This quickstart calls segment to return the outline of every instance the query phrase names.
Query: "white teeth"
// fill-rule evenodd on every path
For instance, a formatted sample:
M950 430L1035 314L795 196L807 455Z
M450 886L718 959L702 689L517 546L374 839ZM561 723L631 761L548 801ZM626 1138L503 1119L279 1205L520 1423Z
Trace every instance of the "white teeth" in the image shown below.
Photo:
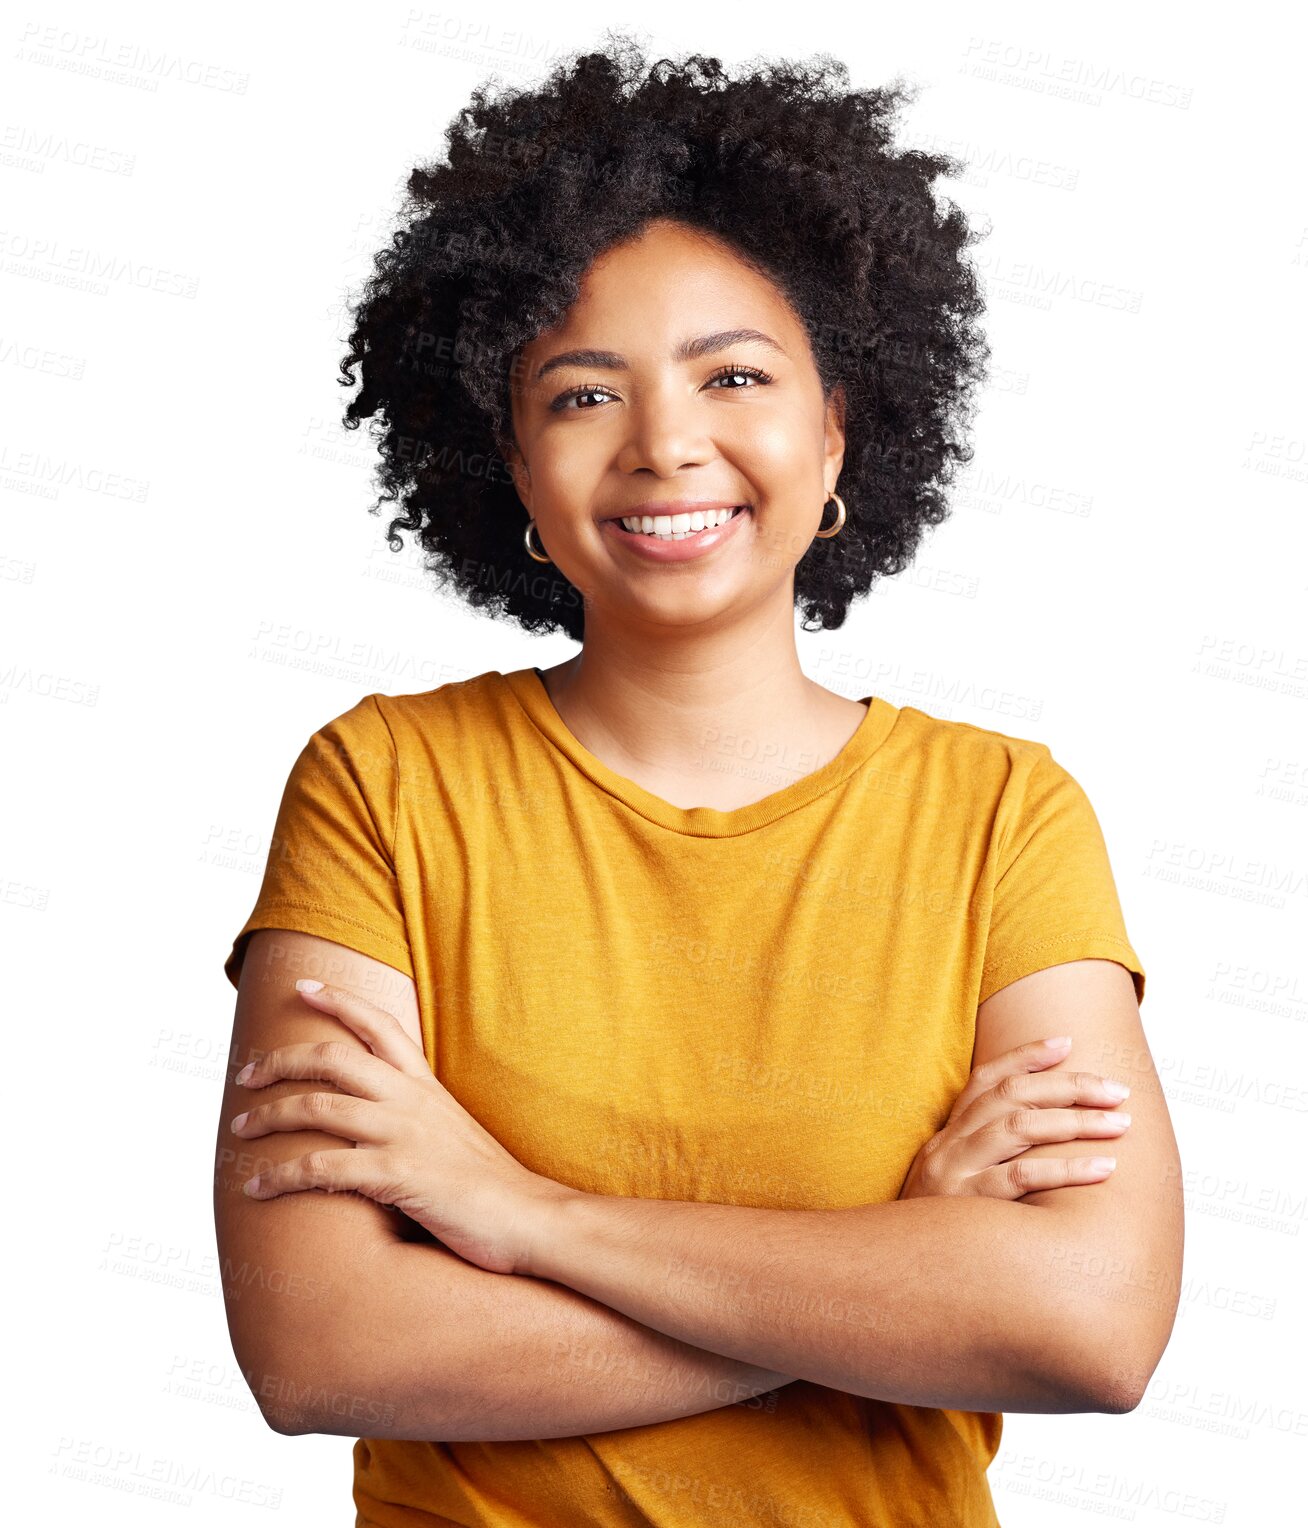
M668 515L622 517L621 523L627 530L665 540L678 540L707 528L715 527L728 521L736 513L735 508Z

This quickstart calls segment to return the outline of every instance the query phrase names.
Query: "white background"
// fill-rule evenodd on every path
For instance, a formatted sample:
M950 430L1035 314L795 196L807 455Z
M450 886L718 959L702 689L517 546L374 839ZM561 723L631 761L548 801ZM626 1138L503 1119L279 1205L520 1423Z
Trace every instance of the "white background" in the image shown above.
M401 693L569 656L566 638L535 639L428 592L416 556L386 550L367 433L341 430L344 301L365 273L411 164L440 152L444 125L491 72L518 86L615 24L642 33L654 53L839 55L859 88L903 75L922 84L900 142L960 154L968 172L943 187L988 234L973 254L985 278L994 377L973 427L977 454L914 568L861 603L839 633L799 634L805 668L829 687L1044 741L1087 790L1105 829L1129 932L1149 975L1143 1018L1182 1150L1187 1211L1185 1285L1172 1343L1140 1408L1128 1415L1008 1416L990 1478L1004 1528L1048 1528L1093 1519L1273 1525L1298 1517L1305 1433L1303 1270L1308 778L1304 367L1308 218L1302 187L1304 41L1279 7L1245 4L1208 26L1189 7L940 5L896 11L663 3L642 16L605 7L343 5L19 5L4 20L0 239L4 646L0 683L8 789L0 924L7 941L9 1164L20 1198L8 1270L23 1371L12 1369L11 1496L30 1488L41 1517L125 1524L266 1522L256 1501L280 1490L280 1522L351 1523L350 1439L278 1436L263 1426L228 1345L208 1187L233 998L220 966L253 902L285 773L308 734L370 692Z

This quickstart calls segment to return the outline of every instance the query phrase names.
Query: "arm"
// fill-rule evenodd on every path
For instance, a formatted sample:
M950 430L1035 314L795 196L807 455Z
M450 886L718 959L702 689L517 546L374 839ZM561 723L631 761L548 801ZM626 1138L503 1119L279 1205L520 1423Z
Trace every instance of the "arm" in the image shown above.
M528 1271L566 1285L681 1340L840 1390L899 1403L960 1409L1045 1412L1132 1409L1165 1346L1175 1312L1180 1270L1180 1183L1175 1143L1144 1040L1129 972L1111 961L1086 959L1035 973L994 994L978 1011L976 1062L1053 1030L1075 1036L1065 1066L1097 1069L1130 1066L1138 1100L1130 1140L1115 1143L1123 1160L1108 1181L1028 1194L1019 1203L987 1199L918 1199L829 1211L788 1211L564 1193L539 1228ZM1140 1271L1156 1280L1162 1291L1140 1304L1127 1284ZM1067 1156L1065 1145L1052 1143L1027 1152Z
M285 1161L312 1149L343 1150L340 1138L323 1132L290 1131L243 1143L228 1128L250 1099L230 1079L254 1055L283 1044L328 1039L363 1045L339 1021L308 1009L292 990L295 977L308 974L342 984L388 1007L422 1044L413 979L367 956L313 935L262 929L249 938L242 972L217 1140L214 1204L222 1283L233 1350L266 1420L276 1431L452 1440L540 1439L641 1425L709 1411L789 1383L790 1377L698 1349L644 1326L573 1291L527 1277L497 1275L475 1267L434 1243L414 1240L415 1227L400 1214L359 1194L299 1193L264 1202L246 1199L241 1186L263 1161ZM325 1090L322 1082L284 1082L266 1089L269 1096Z
M1155 1071L1129 971L1109 959L1081 959L1036 972L994 993L979 1009L974 1062L981 1063L1048 1030L1073 1036L1068 1056L1050 1071L1084 1071L1114 1077L1132 1089L1121 1109L1132 1116L1129 1131L1097 1149L1116 1158L1117 1166L1104 1181L1026 1193L1019 1203L1038 1206L1054 1229L1052 1257L1041 1275L1050 1289L1063 1295L1075 1319L1082 1350L1079 1367L1100 1376L1100 1387L1118 1400L1111 1410L1129 1410L1138 1405L1169 1341L1179 1303L1183 1267L1184 1213L1180 1157L1163 1090ZM1026 1156L1065 1156L1066 1144L1057 1142L1027 1148Z

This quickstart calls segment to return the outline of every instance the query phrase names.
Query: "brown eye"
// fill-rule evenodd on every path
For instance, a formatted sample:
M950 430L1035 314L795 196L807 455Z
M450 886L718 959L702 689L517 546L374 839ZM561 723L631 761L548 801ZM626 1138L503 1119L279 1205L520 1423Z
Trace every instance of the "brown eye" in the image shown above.
M591 395L608 392L601 384L586 384L567 391L551 402L550 407L552 411L563 411L572 400Z
M711 376L708 382L712 383L730 377L748 377L754 379L755 383L766 384L773 380L772 376L758 368L742 365L729 365L721 368ZM750 390L746 387L734 387L716 390Z
M565 411L569 403L574 399L594 394L609 392L600 384L587 384L582 386L569 390L551 402L550 407L552 411Z

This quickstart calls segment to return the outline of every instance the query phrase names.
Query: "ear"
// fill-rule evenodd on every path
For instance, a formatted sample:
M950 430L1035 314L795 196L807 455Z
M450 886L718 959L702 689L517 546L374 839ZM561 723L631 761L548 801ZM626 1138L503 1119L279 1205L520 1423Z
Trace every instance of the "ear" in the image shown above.
M519 498L525 509L530 513L532 508L531 500L532 494L530 471L513 441L500 437L497 441L497 450L509 471Z
M824 448L826 470L830 481L836 483L843 465L845 442L846 397L842 384L837 384L829 397L826 407Z
M516 443L516 426L519 404L519 394L523 385L525 370L522 353L518 350L509 362L507 417L502 416L498 422L500 429L496 436L497 450L508 468L520 501L530 515L532 511L532 495L530 471Z

